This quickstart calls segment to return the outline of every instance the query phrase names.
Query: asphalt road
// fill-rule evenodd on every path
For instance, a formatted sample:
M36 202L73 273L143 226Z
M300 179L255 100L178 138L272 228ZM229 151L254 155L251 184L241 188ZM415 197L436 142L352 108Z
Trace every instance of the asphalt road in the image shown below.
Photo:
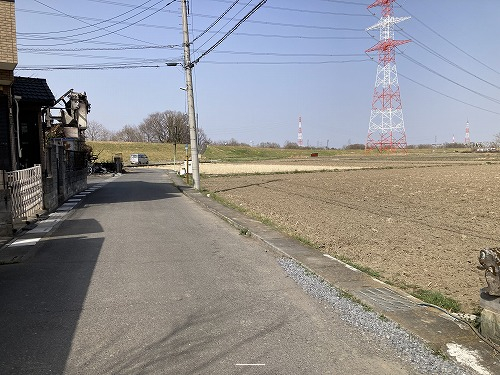
M29 258L22 263L0 266L0 374L383 374L415 374L408 365L401 362L390 349L381 347L370 336L340 320L332 309L304 293L282 270L275 255L254 240L248 238L180 193L161 169L138 168L119 177L89 195L67 215L66 219L34 247Z

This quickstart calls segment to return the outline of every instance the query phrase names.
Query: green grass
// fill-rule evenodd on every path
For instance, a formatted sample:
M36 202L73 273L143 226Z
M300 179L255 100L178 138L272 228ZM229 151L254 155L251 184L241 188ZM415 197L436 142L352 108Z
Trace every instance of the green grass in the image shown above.
M320 155L317 159L330 158L354 158L359 161L382 160L437 160L484 161L485 154L465 153L461 150L447 149L408 149L406 154L402 152L388 153L379 153L375 151L367 153L363 150L342 150L301 148L297 149L264 148L245 146L231 146L209 145L206 151L201 157L200 162L214 161L229 162L244 162L264 160L293 159L310 158L311 153L316 152ZM86 141L92 147L94 155L99 155L98 162L111 162L116 154L121 154L126 165L131 153L144 153L148 155L151 163L162 164L171 162L174 157L174 144L138 142L120 142ZM176 161L185 160L186 153L183 144L178 144L176 152ZM500 153L495 154L488 154L489 161L500 161Z
M298 158L310 157L311 153L318 152L320 156L335 156L342 152L338 150L314 150L307 148L293 149L264 148L244 146L226 146L210 145L203 156L206 160L214 160L238 162L279 159Z
M332 150L290 149L285 149L263 148L244 146L216 146L209 145L206 151L202 156L201 161L210 161L239 162L265 160L310 157L311 152L318 152L320 156L333 156L338 154L342 151ZM92 147L94 155L99 155L98 162L103 162L112 161L115 155L121 153L125 162L128 162L131 153L146 153L151 163L163 163L172 161L174 154L174 144L158 143L136 142L115 142L87 141L86 143ZM184 145L177 145L176 156L176 161L184 160L186 155Z
M94 155L99 155L98 162L109 162L114 160L114 156L121 153L125 164L128 164L130 155L134 153L144 153L148 156L150 163L164 163L172 161L174 156L174 148L173 144L157 143L122 142L107 142L87 141L86 143L92 147ZM178 145L177 148L176 157L177 161L184 160L185 158L185 150L183 145Z
M406 291L411 295L417 298L426 303L440 307L450 312L455 313L461 312L461 307L459 302L450 297L445 296L440 291L427 290L415 285L411 285L401 281L383 280L388 284L396 287Z
M461 311L460 304L455 300L449 297L447 297L440 293L440 292L418 288L416 288L410 293L415 297L423 301L423 302L438 306L448 311L456 313Z

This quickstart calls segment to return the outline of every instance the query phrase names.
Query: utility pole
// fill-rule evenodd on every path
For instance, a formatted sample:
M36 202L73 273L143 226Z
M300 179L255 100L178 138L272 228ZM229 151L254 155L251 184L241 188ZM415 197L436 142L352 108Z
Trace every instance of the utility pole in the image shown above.
M196 119L192 78L192 70L193 66L190 55L190 46L188 29L187 8L186 0L181 0L182 8L183 36L184 58L184 65L186 80L186 88L188 108L188 118L190 134L191 153L192 165L192 171L194 187L196 190L200 190L200 181L199 168L198 151L197 138Z

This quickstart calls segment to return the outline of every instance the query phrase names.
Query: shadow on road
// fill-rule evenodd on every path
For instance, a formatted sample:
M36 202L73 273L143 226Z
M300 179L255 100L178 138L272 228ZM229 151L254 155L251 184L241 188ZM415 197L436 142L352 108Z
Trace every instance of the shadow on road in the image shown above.
M122 180L119 179L113 182L110 186L110 188L102 188L89 196L87 204L89 205L102 204L108 204L126 202L135 202L159 200L182 195L181 194L174 185L165 181L153 182Z
M98 238L71 237L62 239L50 239L50 246L42 242L36 256L23 263L0 267L0 319L1 323L0 328L0 374L32 374L63 373L68 355L70 353L72 340L92 276L104 239Z

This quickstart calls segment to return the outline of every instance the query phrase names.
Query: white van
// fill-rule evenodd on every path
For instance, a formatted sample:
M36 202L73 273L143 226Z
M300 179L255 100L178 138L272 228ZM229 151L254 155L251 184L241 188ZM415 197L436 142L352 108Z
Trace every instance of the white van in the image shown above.
M133 164L141 165L145 164L149 164L149 160L146 154L132 154L130 157L130 163Z

